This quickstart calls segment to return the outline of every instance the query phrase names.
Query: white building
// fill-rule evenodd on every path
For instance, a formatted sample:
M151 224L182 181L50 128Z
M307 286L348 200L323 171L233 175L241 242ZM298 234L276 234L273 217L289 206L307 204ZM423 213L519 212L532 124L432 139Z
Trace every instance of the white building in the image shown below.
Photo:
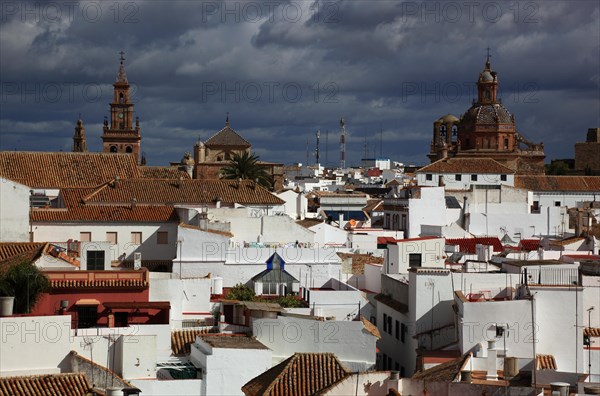
M202 388L198 395L242 395L242 385L271 368L272 358L271 350L258 340L241 335L212 334L208 335L198 336L192 346L190 360L199 371L202 381Z
M514 185L514 175L515 171L490 158L446 158L437 161L420 169L416 172L418 185L431 187L440 186L445 186L450 190L468 190L474 186L485 186Z
M30 193L28 187L4 178L0 177L0 215L0 242L26 242L30 241L29 234L29 207Z
M432 268L444 268L445 258L446 260L445 249L445 239L436 237L423 237L421 238L399 239L387 238L387 252L385 256L384 268L383 271L387 274L407 274L410 268L419 268L423 267Z
M367 321L363 320L321 320L317 318L300 315L282 314L273 319L262 318L253 320L253 333L256 339L272 350L273 358L273 366L297 353L315 353L330 352L336 355L343 364L353 371L366 371L372 369L376 362L376 342L379 336L376 328Z

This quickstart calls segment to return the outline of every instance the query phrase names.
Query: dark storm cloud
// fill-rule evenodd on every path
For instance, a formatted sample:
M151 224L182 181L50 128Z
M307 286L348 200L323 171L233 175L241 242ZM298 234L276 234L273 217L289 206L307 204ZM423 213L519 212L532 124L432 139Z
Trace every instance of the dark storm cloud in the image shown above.
M402 162L425 163L434 119L448 113L458 115L466 110L475 94L475 82L485 60L485 47L492 47L492 66L499 74L503 103L516 117L518 130L531 140L545 142L548 157L572 157L574 141L583 140L587 128L599 126L600 66L600 12L597 2L490 2L305 1L277 0L257 2L187 1L60 2L3 2L0 19L1 80L0 149L69 150L75 121L81 112L91 150L99 150L102 119L107 113L118 65L118 51L126 51L126 67L142 129L142 148L152 165L178 161L198 138L206 139L222 127L226 111L231 113L232 126L253 143L253 147L266 161L305 162L307 137L313 152L315 130L321 129L321 158L325 159L324 132L329 130L327 159L337 164L338 120L345 116L349 135L348 158L355 164L363 154L366 135L370 153L382 153Z

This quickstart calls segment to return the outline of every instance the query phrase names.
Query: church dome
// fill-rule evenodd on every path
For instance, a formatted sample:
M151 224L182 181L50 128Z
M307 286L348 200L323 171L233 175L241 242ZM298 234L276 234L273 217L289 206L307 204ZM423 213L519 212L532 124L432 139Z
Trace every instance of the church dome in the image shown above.
M439 119L442 123L447 124L457 122L460 120L455 116L451 114L448 114Z
M480 104L472 106L462 117L461 122L471 124L514 124L514 118L505 107L498 103L492 104Z
M480 81L485 82L491 82L495 79L494 78L490 72L486 70L481 74Z

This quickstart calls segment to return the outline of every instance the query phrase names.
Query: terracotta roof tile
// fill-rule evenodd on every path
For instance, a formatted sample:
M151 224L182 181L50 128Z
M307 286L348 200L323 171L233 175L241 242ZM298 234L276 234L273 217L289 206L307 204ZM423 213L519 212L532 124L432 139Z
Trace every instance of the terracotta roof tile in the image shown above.
M234 130L227 125L204 142L205 146L210 148L212 146L234 146L251 147L251 144L243 138Z
M96 186L113 179L118 176L122 179L141 177L134 157L130 154L100 153L43 152L19 152L1 151L0 156L0 176L33 188L91 187Z
M489 245L493 245L493 252L501 252L504 250L502 245L500 241L497 237L478 237L474 238L466 238L446 239L446 245L458 245L461 253L474 254L476 253L476 244Z
M32 262L38 259L43 253L48 243L0 243L0 273L5 272L13 266L25 262Z
M69 355L71 359L71 365L74 371L78 370L87 371L86 367L98 369L105 373L104 380L109 381L115 386L128 387L132 388L134 386L132 384L124 379L108 368L97 363L79 354L75 351L71 351ZM116 379L116 383L112 382ZM85 393L80 395L82 396L86 394ZM102 383L102 380L98 381Z
M53 289L77 288L149 288L149 274L147 270L143 269L141 270L126 270L104 271L45 271L44 273L48 278Z
M246 396L283 396L288 395L303 396L314 395L351 374L342 364L333 353L295 353L294 355L245 384L241 389Z
M181 170L176 167L147 166L140 166L139 169L141 178L158 179L170 179L179 180L180 178L187 179L191 179L190 175L185 171Z
M538 239L522 239L519 243L519 247L527 251L536 251L539 249L540 245L540 240Z
M439 160L418 170L417 173L462 173L493 174L514 174L515 171L490 158L447 158L445 159Z
M325 221L321 219L305 218L306 219L296 221L296 225L297 224L305 228L309 228L322 223Z
M360 319L363 324L364 328L364 329L374 336L378 339L380 339L381 335L377 327L363 316L361 314Z
M587 327L585 328L584 329L584 335L592 337L600 337L600 328L591 328Z
M198 335L209 333L218 330L214 330L207 328L202 329L188 329L176 330L171 332L171 348L173 355L180 355L189 354L191 351L191 344L195 342Z
M555 370L557 369L556 361L553 355L549 355L537 354L536 357L536 367L538 370L542 370L546 369Z
M94 189L62 189L61 193L67 206L72 206L77 202L83 200L88 204L119 204L130 205L135 199L136 205L173 205L180 204L185 205L214 204L218 198L225 205L239 204L244 205L252 204L275 205L281 205L285 202L259 185L252 181L222 180L194 180L144 179L131 179L108 183Z
M179 222L175 208L170 206L143 206L139 205L133 208L129 206L106 205L102 206L96 205L82 205L82 206L58 209L56 208L32 208L30 211L30 219L32 223L74 222L97 222L101 223L114 222L158 223L167 222Z
M418 380L424 380L428 382L454 382L459 374L469 355L467 354L459 358L440 364L428 369L417 372L410 378Z
M367 212L371 212L377 210L382 211L383 209L383 200L376 199L372 199L367 201L367 205L362 209Z
M0 245L0 260L3 260L21 253L26 252L33 250L39 250L47 244L44 242L2 242Z
M514 185L515 187L525 189L532 191L569 191L596 192L600 191L600 176L552 176L548 175L542 176L519 175L515 176Z
M39 396L53 395L70 396L81 396L86 394L91 388L90 384L87 379L86 375L82 373L65 373L63 374L41 375L10 377L6 377L0 378L0 395L5 396Z

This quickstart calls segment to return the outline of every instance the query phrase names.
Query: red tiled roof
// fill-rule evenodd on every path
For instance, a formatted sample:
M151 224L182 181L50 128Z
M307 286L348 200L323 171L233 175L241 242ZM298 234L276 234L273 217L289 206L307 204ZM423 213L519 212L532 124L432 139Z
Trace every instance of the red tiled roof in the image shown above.
M443 363L422 371L416 372L411 378L415 380L424 380L427 382L454 382L459 374L466 360L469 355L467 354L459 358Z
M8 270L13 266L25 262L31 263L39 258L43 253L48 243L0 243L0 274Z
M87 204L120 204L129 205L134 199L137 205L165 205L188 204L192 205L207 204L213 204L219 199L222 204L229 205L238 204L283 205L284 201L254 182L247 180L240 181L234 180L195 180L145 179L131 179L108 183L94 189L65 189L61 190L66 206L72 206L76 202L83 200Z
M391 244L407 242L420 241L432 239L439 239L442 237L430 236L426 236L422 237L412 238L402 239L398 239L391 237L378 237L377 239L377 243L380 244Z
M542 176L522 175L516 175L514 182L514 186L532 191L570 191L593 192L600 191L600 176L554 176L546 175Z
M245 384L241 389L246 396L285 396L289 395L302 396L314 395L336 382L350 375L349 371L342 365L333 353L295 353L294 355Z
M210 148L212 146L232 146L251 147L251 144L242 137L234 130L227 125L204 142L205 146Z
M539 249L540 245L540 240L538 239L522 239L519 243L519 247L527 251L536 251Z
M514 174L515 171L490 158L445 158L437 161L418 170L417 173L455 173L478 174Z
M45 271L44 273L48 278L53 289L72 288L147 288L149 285L149 272L145 269L140 270L134 270L96 271Z
M196 337L199 335L209 333L214 331L208 328L202 329L190 329L176 330L171 332L171 348L173 355L180 355L189 354L191 351L191 347L190 345L196 341Z
M61 373L63 374L40 375L9 377L4 377L0 378L0 395L5 396L41 396L50 395L73 396L79 396L86 395L91 388L90 384L87 379L86 375L82 373Z
M139 169L141 178L158 179L170 179L179 180L180 178L187 179L191 179L190 175L185 171L181 170L176 167L149 166L148 166L140 166Z
M3 260L21 253L33 250L39 250L47 244L44 242L2 242L0 245L0 260Z
M111 222L132 222L149 223L178 222L179 220L175 208L168 206L144 206L138 205L133 208L130 206L120 206L106 205L104 206L94 205L80 206L60 209L54 208L32 208L30 211L30 219L32 223L75 222L98 222L102 223Z
M51 189L69 187L90 187L99 185L113 179L118 176L122 179L141 177L133 154L101 153L44 152L19 152L1 151L0 156L0 176L33 188L47 188Z
M377 327L363 316L361 314L360 319L363 324L364 328L364 329L374 336L378 339L380 339L381 335Z
M476 254L476 244L487 245L492 245L494 252L503 252L503 247L500 241L497 237L478 237L474 238L466 238L446 239L446 245L458 245L461 253Z

